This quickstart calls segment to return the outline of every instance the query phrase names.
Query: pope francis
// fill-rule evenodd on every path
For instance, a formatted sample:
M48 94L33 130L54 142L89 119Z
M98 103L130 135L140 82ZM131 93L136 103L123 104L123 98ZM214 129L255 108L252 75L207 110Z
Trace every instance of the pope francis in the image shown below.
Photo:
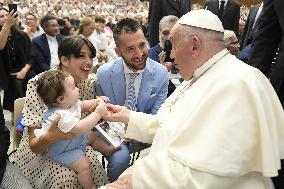
M153 143L148 156L138 159L117 181L106 186L107 189L116 188L173 189L177 188L186 189L272 189L273 185L270 178L276 176L280 167L280 161L284 156L284 113L278 98L268 79L258 70L238 60L226 50L223 38L224 29L220 20L214 14L207 10L194 10L181 17L172 30L170 36L173 46L172 53L175 59L175 63L181 74L185 80L165 102L160 109L157 115L151 115L127 110L125 107L109 105L110 112L106 118L111 121L120 121L128 124L126 137L147 143Z

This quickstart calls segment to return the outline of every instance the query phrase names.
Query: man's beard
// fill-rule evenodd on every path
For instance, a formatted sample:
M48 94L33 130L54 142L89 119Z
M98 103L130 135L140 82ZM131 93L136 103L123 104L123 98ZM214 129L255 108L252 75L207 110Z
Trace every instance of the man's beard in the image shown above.
M135 71L144 69L146 65L146 60L144 66L143 68L135 67L136 66L131 63L132 62L127 61L127 60L123 55L122 53L121 56L125 63L130 69L135 70Z

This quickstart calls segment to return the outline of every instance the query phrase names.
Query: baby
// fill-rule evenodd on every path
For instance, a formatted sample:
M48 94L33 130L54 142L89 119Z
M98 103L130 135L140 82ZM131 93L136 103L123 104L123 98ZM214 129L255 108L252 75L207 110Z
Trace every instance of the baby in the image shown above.
M73 77L64 71L58 70L49 70L41 75L41 76L37 82L37 92L48 108L43 114L43 119L42 128L38 129L35 129L34 134L38 138L44 135L50 127L52 121L60 114L60 120L57 127L64 133L71 132L76 136L73 139L57 141L48 148L47 155L55 161L77 172L79 182L84 189L91 189L95 188L93 182L91 164L89 159L85 155L86 147L91 130L101 118L101 117L107 113L107 104L100 98L96 99L80 101L78 88L75 85ZM96 107L95 110L82 120L81 118L81 112L85 112Z

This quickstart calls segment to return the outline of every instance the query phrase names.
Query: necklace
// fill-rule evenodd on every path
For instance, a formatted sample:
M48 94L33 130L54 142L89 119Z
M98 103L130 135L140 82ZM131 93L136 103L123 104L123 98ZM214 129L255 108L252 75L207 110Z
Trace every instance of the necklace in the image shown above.
M197 80L201 77L211 68L219 61L229 53L230 52L226 52L225 54L216 60L207 67L201 74L197 75L193 74L193 76L191 80L180 90L179 90L178 94L172 101L169 106L170 112L172 109L172 108L180 98L184 96L184 94Z
M14 50L15 44L15 38L13 36L9 36L6 43L8 48L7 51L8 49L8 53L10 57L12 60L12 64L15 64L15 54Z

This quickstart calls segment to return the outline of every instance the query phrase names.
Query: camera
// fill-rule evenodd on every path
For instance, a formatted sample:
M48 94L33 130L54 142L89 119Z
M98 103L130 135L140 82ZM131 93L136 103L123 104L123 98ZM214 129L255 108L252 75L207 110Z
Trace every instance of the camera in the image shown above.
M8 4L9 12L11 12L13 10L15 13L17 10L17 4L13 3L12 4Z
M166 53L165 60L165 62L174 62L174 58L173 60L170 55L171 55L172 45L171 41L170 40L166 40L165 42L163 51Z

